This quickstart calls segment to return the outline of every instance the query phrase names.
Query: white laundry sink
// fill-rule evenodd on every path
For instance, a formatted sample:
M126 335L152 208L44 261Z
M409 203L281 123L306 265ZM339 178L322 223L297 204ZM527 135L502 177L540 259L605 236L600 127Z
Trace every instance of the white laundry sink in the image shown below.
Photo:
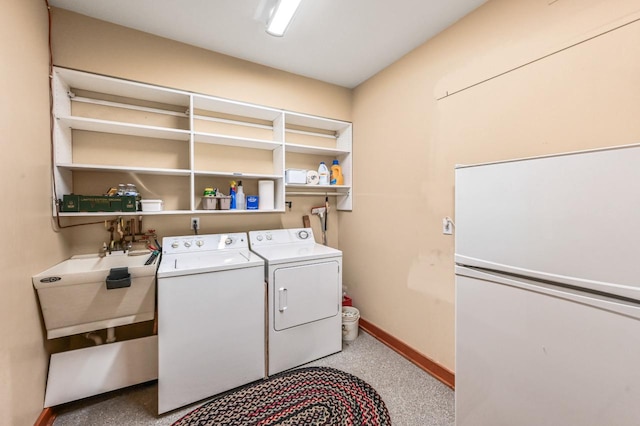
M145 276L149 268L144 265L150 254L131 256L121 253L113 254L102 257L95 255L84 255L74 256L33 277L34 286L37 288L49 287L51 283L57 286L64 285L70 285L87 282L93 282L97 280L103 279L104 274L109 272L112 268L128 267L132 276L141 274ZM151 265L153 270L156 265ZM39 282L44 278L45 282Z
M158 262L156 258L150 265L144 265L151 253L135 256L119 253L101 257L97 255L87 255L75 256L56 265L32 277L33 286L37 289L48 337L53 338L154 319L155 302L155 274ZM114 279L107 287L107 280L114 268L126 268L119 271L126 275L130 278L118 281L125 287L113 288Z

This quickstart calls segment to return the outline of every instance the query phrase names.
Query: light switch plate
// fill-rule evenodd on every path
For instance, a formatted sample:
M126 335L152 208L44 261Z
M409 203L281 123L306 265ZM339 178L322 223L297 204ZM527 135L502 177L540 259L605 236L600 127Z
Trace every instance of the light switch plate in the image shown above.
M452 227L453 229L452 221L447 217L442 219L442 230L443 234L447 235L451 235L452 233Z

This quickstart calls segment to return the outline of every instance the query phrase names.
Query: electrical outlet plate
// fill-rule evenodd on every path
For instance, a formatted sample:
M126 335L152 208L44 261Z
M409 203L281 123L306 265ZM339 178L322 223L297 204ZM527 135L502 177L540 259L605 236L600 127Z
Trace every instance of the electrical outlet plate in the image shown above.
M447 235L451 235L452 233L452 224L451 220L447 217L448 218L443 218L442 223L442 230L443 234Z
M196 226L198 230L199 228L200 230L200 225L199 218L197 217L191 217L190 222L190 229L195 229ZM195 223L195 228L194 226Z

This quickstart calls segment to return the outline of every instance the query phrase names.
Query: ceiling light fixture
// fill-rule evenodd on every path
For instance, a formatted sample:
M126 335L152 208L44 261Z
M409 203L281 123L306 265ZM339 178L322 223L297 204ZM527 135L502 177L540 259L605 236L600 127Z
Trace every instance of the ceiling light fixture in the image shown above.
M266 31L268 34L279 37L283 36L293 18L298 7L302 0L278 0L267 22Z

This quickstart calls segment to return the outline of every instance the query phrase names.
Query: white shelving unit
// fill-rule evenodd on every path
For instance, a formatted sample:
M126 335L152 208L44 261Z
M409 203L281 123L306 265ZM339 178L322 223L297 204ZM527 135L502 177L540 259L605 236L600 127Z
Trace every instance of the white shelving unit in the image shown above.
M329 195L337 197L337 209L351 210L352 187L351 172L352 123L292 112L62 68L55 67L53 80L54 90L54 119L55 199L62 199L64 194L75 193L84 195L101 194L119 183L135 183L144 199L164 199L166 211L158 212L117 212L118 215L144 215L201 213L222 214L284 212L286 195L322 196ZM257 195L258 180L274 180L275 210L203 210L199 199L205 187L214 186L227 193L230 180L242 180L245 194ZM320 160L330 165L333 160L339 160L345 177L344 185L285 185L285 168L317 169ZM60 216L107 216L115 213L61 212Z

